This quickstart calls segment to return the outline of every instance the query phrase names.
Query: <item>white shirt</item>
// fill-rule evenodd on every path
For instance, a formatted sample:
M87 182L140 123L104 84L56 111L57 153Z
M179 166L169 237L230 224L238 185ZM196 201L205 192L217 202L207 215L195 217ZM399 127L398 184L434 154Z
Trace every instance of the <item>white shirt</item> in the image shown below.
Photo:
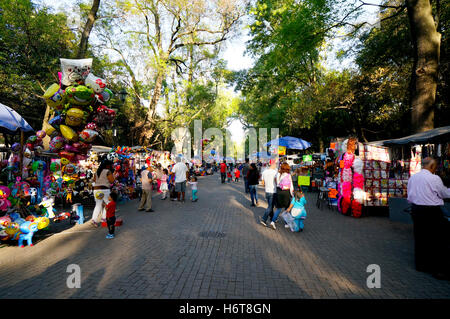
M276 183L275 178L276 180L277 171L274 169L268 168L264 170L262 174L262 180L264 181L265 187L265 192L268 193L276 193Z
M175 164L172 171L175 173L175 183L180 183L186 181L187 166L184 163L180 162L176 164Z
M191 189L193 190L197 190L198 188L198 182L189 182L190 186L191 184Z
M443 183L441 179L438 175L432 174L428 169L422 169L421 171L411 176L408 182L407 190L408 196L408 202L416 205L431 206L440 206L444 205L443 198L450 198L450 188L446 188Z

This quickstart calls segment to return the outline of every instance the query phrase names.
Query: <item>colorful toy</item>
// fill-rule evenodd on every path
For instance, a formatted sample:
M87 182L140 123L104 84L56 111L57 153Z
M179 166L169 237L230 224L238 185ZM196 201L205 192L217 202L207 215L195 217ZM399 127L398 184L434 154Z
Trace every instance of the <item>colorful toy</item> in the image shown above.
M18 246L22 248L24 247L23 242L25 240L27 241L27 245L29 246L33 246L32 241L32 237L34 234L38 229L38 224L39 223L35 222L26 221L20 225L20 230L21 234L19 235L18 242Z

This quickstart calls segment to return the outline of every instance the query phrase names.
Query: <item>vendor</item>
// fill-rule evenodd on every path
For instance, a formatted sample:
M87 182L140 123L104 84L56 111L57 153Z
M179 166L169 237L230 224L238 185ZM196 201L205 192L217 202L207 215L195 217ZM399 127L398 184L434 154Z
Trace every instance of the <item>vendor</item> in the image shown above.
M450 253L448 250L448 240L446 237L447 233L448 221L444 218L442 208L444 204L443 198L450 198L450 188L445 187L440 177L435 175L437 167L437 161L432 158L428 157L422 160L422 165L423 169L410 177L407 188L408 200L412 205L412 216L414 224L415 250L415 262L417 271L431 272L435 278L450 280Z
M94 194L96 205L93 212L92 219L93 225L97 227L100 222L102 218L106 219L106 212L103 206L104 201L107 205L109 202L110 186L114 183L114 179L112 167L113 163L108 160L104 160L100 165L94 177L95 186L94 187Z

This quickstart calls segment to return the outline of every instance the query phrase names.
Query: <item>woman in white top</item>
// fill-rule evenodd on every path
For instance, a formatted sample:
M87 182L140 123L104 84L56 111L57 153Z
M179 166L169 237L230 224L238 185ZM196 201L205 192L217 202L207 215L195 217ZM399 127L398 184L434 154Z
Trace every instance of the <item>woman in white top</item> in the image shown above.
M286 210L290 205L294 190L292 179L290 172L290 166L286 163L282 163L279 171L276 177L277 191L277 196L276 205L277 209L274 215L270 224L274 230L276 229L275 222L283 209Z
M100 222L102 218L106 220L106 211L103 206L104 201L107 205L109 203L110 187L114 181L114 177L112 171L112 161L106 160L101 163L94 177L94 183L95 181L94 190L94 196L96 204L93 213L91 221L96 228Z

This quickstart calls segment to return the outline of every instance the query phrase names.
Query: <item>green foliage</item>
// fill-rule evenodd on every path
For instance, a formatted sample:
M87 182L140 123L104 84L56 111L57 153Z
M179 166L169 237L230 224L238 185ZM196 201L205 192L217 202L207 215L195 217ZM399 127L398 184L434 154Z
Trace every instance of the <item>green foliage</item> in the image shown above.
M74 35L67 27L67 17L63 14L52 14L45 8L38 8L29 0L0 0L0 102L13 108L26 118L33 128L40 130L46 107L45 102L39 97L51 83L58 82L57 72L60 68L60 57L71 57L74 46L73 41Z

